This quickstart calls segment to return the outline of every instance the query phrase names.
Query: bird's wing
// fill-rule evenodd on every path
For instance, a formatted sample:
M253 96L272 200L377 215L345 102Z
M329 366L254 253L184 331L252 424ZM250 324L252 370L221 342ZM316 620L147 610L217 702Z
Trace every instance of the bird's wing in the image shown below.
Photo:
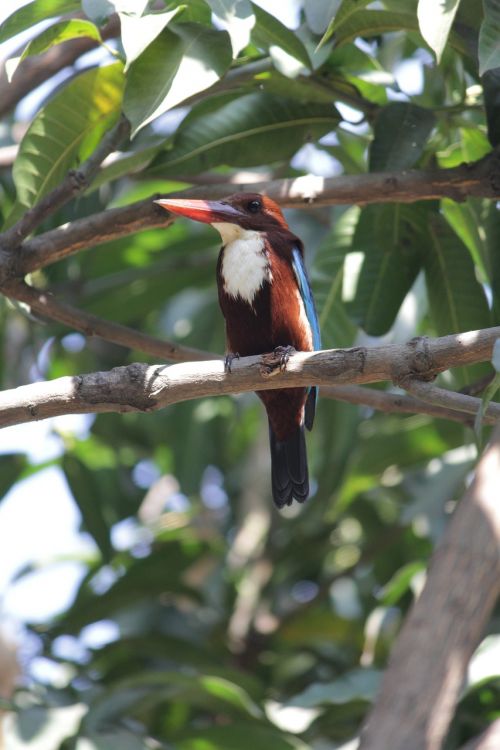
M311 330L314 350L321 350L321 339L318 319L314 301L302 254L298 248L294 247L292 253L292 263L294 272L297 280L300 293Z
M318 318L312 292L306 270L302 254L298 247L294 247L292 251L292 263L305 311L311 330L314 350L321 350L321 338ZM313 425L318 388L315 386L309 389L308 396L305 408L305 426L310 430Z

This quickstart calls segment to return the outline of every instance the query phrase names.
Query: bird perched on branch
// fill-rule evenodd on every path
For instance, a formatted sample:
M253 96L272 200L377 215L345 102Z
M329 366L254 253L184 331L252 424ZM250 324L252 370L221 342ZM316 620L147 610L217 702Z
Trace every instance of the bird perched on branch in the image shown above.
M315 307L304 263L302 241L290 231L278 204L261 194L237 193L219 201L179 199L164 199L156 201L162 207L176 214L214 226L221 235L223 245L217 262L217 280L220 305L225 318L228 350L225 367L230 371L232 360L236 357L276 352L284 368L292 350L309 351L320 349L320 335ZM262 391L257 394L264 404L268 415L271 453L273 499L278 508L291 504L294 497L301 504L308 498L309 484L304 428L312 429L318 387L294 388Z

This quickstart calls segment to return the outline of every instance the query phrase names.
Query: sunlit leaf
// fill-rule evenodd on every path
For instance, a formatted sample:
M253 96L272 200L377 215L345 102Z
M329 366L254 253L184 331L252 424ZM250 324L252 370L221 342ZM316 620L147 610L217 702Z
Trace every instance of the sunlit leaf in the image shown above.
M233 53L233 57L236 58L240 51L249 44L251 31L255 23L255 17L250 0L206 0L215 15L223 22L223 26L227 31L231 39Z
M171 11L151 13L143 16L139 16L134 13L126 12L120 12L121 39L126 57L126 70L130 67L131 63L138 58L178 13L183 7L179 6Z
M132 136L157 117L196 93L210 87L225 73L232 59L231 43L227 32L210 29L198 24L186 24L178 24L174 29L164 29L131 65L128 74L124 97L124 110L132 125Z
M256 22L252 32L252 39L256 45L272 52L273 48L278 48L282 50L288 55L301 63L307 68L311 67L310 59L306 49L298 37L278 20L275 16L271 15L256 4L252 4Z
M460 0L423 0L419 0L417 12L420 30L423 37L435 53L438 63L440 62L448 37Z
M34 0L17 10L6 19L0 26L0 43L1 43L41 21L56 16L76 11L80 9L80 2L77 0Z
M21 142L19 152L14 165L13 174L17 192L17 202L26 207L32 206L44 195L57 185L70 169L75 167L91 154L104 133L115 123L119 116L123 85L122 65L118 63L109 66L91 69L77 76L62 88L43 108L35 117Z
M65 21L61 21L51 26L28 43L20 57L14 58L6 62L6 68L10 80L14 74L20 62L30 56L42 54L52 47L71 39L85 37L101 42L101 36L97 27L90 21L75 19L70 19Z

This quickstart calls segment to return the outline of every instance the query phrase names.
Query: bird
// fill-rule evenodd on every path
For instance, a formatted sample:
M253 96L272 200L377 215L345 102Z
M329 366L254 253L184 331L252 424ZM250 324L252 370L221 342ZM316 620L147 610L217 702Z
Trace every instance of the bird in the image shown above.
M175 214L212 225L219 233L222 241L216 272L219 302L225 320L227 345L226 370L230 371L234 358L276 352L284 369L292 351L312 351L321 349L320 329L314 301L305 265L303 243L290 229L277 202L259 193L235 193L221 200L166 198L154 201L163 208ZM304 427L312 430L317 398L317 386L260 391L256 393L264 404L268 416L271 460L271 484L274 503L279 509L292 504L293 500L302 503L309 497L309 479Z

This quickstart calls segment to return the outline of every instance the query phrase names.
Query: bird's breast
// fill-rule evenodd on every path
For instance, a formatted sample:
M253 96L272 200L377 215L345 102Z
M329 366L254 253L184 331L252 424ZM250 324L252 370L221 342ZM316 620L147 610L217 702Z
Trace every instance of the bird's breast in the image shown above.
M266 250L264 237L260 232L249 230L239 231L234 237L227 233L228 241L223 250L220 269L222 286L227 295L236 299L240 298L252 307L256 296L266 282L271 283L272 277L270 262ZM224 240L224 230L217 226Z

